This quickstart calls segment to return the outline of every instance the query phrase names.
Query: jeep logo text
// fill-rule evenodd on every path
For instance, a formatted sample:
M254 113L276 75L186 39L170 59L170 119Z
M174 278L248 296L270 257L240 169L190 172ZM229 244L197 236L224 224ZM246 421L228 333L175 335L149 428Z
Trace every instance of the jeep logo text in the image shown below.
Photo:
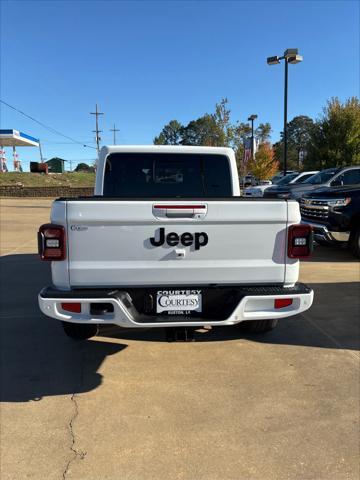
M156 247L161 246L165 243L170 246L176 246L180 244L184 246L190 246L194 244L195 250L198 250L202 247L208 245L208 235L204 232L196 233L192 234L188 232L179 235L175 232L171 232L165 235L165 228L159 228L159 235L157 240L155 237L150 237L150 242L152 246Z

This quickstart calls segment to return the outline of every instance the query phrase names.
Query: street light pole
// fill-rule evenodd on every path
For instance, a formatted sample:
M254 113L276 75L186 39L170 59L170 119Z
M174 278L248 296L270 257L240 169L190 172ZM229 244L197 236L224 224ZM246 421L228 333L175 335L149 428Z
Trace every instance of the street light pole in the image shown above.
M286 57L285 57L284 61L285 65L285 74L284 95L284 163L283 161L284 176L286 175L287 169L287 115L288 93L288 61Z
M284 148L283 171L285 177L287 170L287 116L288 94L288 64L295 64L301 62L304 58L298 54L298 49L287 49L281 57L277 56L269 57L267 59L267 64L272 65L279 64L280 60L284 60L285 64L285 74L284 97L284 133L283 131L284 139Z
M251 148L252 160L254 160L254 120L255 119L251 118Z
M257 115L253 114L248 117L248 121L251 121L251 157L254 162L255 157L254 144L254 121L257 117Z

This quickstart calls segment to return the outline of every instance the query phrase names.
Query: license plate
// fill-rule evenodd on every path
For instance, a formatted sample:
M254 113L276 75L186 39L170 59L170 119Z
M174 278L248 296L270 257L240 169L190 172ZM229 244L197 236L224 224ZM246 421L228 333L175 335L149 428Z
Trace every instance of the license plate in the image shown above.
M202 312L202 297L201 290L165 290L163 291L157 291L157 297L156 312L159 313L175 314L188 314L192 312Z

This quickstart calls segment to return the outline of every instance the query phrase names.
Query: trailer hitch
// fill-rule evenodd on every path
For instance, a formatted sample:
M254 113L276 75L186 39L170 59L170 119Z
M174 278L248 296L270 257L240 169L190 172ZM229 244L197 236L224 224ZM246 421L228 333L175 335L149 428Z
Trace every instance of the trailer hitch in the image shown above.
M167 342L194 342L195 340L194 334L195 332L195 328L191 327L167 327L169 328L165 328L165 330L166 338Z

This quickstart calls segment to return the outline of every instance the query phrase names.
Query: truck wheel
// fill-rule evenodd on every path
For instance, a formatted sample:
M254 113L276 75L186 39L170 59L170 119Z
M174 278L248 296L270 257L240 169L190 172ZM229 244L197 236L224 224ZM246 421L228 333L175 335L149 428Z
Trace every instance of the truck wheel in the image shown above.
M244 328L247 332L252 333L264 333L274 329L276 327L278 320L276 319L272 319L270 320L261 320L245 321L240 323L239 326Z
M355 257L360 258L360 227L354 229L351 233L351 235L349 241L349 247L351 252Z
M62 322L62 324L65 334L69 337L75 340L85 340L90 338L94 336L98 333L98 324L81 324L66 322Z

